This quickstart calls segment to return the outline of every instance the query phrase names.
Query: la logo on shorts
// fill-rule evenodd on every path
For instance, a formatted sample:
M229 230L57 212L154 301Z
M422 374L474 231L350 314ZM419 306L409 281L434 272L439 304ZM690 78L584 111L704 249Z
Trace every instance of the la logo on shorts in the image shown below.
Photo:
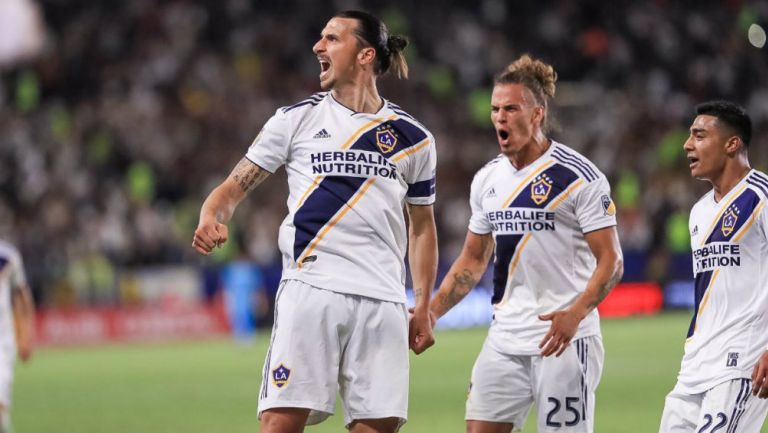
M272 376L273 382L276 387L281 388L288 384L288 381L290 377L291 371L290 369L286 367L281 363L279 366L272 370Z

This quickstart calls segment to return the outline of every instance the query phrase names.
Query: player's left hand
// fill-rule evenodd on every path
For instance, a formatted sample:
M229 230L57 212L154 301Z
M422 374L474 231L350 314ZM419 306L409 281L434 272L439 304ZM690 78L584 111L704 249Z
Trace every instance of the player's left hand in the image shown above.
M762 399L768 398L768 350L762 354L762 355L753 369L752 378L752 394Z
M435 341L432 330L436 322L436 318L430 309L420 309L410 308L409 311L411 314L409 322L409 347L417 355L422 353L430 347L434 345Z
M570 343L576 332L579 324L584 316L578 312L571 309L567 309L537 316L540 320L552 322L548 332L539 344L539 348L542 349L541 355L545 357L554 354L558 357L569 347Z

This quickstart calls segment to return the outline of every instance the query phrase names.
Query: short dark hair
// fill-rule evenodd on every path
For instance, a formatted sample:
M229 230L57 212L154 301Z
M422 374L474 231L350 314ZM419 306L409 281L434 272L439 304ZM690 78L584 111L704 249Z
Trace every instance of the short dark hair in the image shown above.
M741 106L733 102L721 100L704 102L696 106L696 111L697 115L708 115L716 117L719 121L731 128L742 141L745 147L748 147L751 139L752 131L752 123L750 118L745 109Z
M390 35L387 27L382 20L366 12L355 10L349 10L338 13L334 17L353 19L357 20L359 24L355 33L362 46L369 46L375 49L376 57L374 68L375 75L382 75L393 69L398 78L408 78L408 67L403 52L409 41L405 37L398 35Z

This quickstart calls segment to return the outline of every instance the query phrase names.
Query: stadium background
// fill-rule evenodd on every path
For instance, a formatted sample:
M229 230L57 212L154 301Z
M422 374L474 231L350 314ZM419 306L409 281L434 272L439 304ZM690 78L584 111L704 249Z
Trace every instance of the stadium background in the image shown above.
M137 380L174 377L180 381L159 390L145 412L170 415L141 429L154 431L216 431L223 406L241 423L227 426L230 431L255 431L253 411L265 338L246 348L200 338L220 334L228 326L222 315L221 270L237 259L245 259L261 273L267 301L273 296L281 273L275 235L285 211L286 184L283 170L269 179L239 207L230 227L232 242L209 259L198 257L189 246L202 199L230 171L273 111L318 91L318 65L310 49L326 20L337 10L365 8L383 18L393 32L409 35L410 80L402 82L390 77L380 81L380 92L426 124L438 141L437 217L442 273L461 248L468 218L467 192L474 172L498 152L488 114L492 75L525 51L552 63L560 76L552 111L557 125L551 136L586 154L609 177L618 209L619 231L625 258L625 284L606 315L656 311L660 307L686 307L692 303L687 211L708 186L690 178L682 148L695 104L711 98L729 98L746 106L755 124L750 156L755 169L768 170L768 56L761 27L768 25L768 2L735 0L706 2L646 1L639 2L566 1L514 2L483 0L474 2L398 1L273 2L238 0L214 2L133 0L90 2L51 0L39 2L42 37L30 56L0 64L0 236L18 244L25 259L28 278L41 312L38 323L42 349L32 364L18 372L15 416L18 431L51 431L70 421L69 431L129 431L133 423L94 417L93 408ZM605 321L607 354L606 376L597 398L613 406L612 414L598 415L597 431L652 431L657 424L663 393L673 384L687 319L685 313ZM413 393L410 431L419 431L418 418L438 419L447 410L456 422L443 431L461 431L461 404L471 363L484 334L480 331L442 331L439 340L456 343L414 360L414 376L430 377L443 358L456 356L450 382L437 376ZM179 411L189 393L172 394L191 378L208 377L221 406ZM487 322L487 297L480 289L450 324L459 327ZM31 4L26 0L10 0L0 10L0 40L26 30L20 21L9 20L10 4ZM419 398L430 400L433 388L461 398L429 415L420 413ZM252 384L232 394L212 375L235 365L240 373L232 385ZM191 428L191 412L219 412ZM128 395L114 404L129 410L139 397ZM181 338L187 343L148 344L141 341ZM184 368L220 356L207 369ZM82 399L55 399L69 389ZM636 388L651 387L646 399L638 399ZM111 345L116 340L137 341L131 345ZM258 322L269 327L268 312ZM37 40L31 32L20 40Z

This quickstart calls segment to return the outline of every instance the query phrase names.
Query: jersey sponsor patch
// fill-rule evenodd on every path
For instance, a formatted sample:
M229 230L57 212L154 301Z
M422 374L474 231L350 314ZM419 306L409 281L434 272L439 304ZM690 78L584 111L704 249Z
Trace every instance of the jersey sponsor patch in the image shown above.
M616 208L614 203L610 197L606 194L601 197L602 208L603 206L604 211L604 215L609 216L614 216L616 212Z
M738 220L738 216L740 212L736 205L731 205L724 215L722 219L721 230L724 236L729 236L733 231L735 227Z
M737 267L741 266L741 245L733 243L723 242L715 242L704 245L702 248L695 249L692 253L694 261L694 274L725 267Z
M387 124L379 126L376 131L376 141L378 146L382 153L386 154L392 152L397 144L398 140L397 136L391 126Z
M273 382L276 387L281 388L287 385L292 371L281 363L276 368L272 370L272 376Z
M538 205L546 201L552 189L552 181L546 173L537 176L536 180L531 184L531 200Z

